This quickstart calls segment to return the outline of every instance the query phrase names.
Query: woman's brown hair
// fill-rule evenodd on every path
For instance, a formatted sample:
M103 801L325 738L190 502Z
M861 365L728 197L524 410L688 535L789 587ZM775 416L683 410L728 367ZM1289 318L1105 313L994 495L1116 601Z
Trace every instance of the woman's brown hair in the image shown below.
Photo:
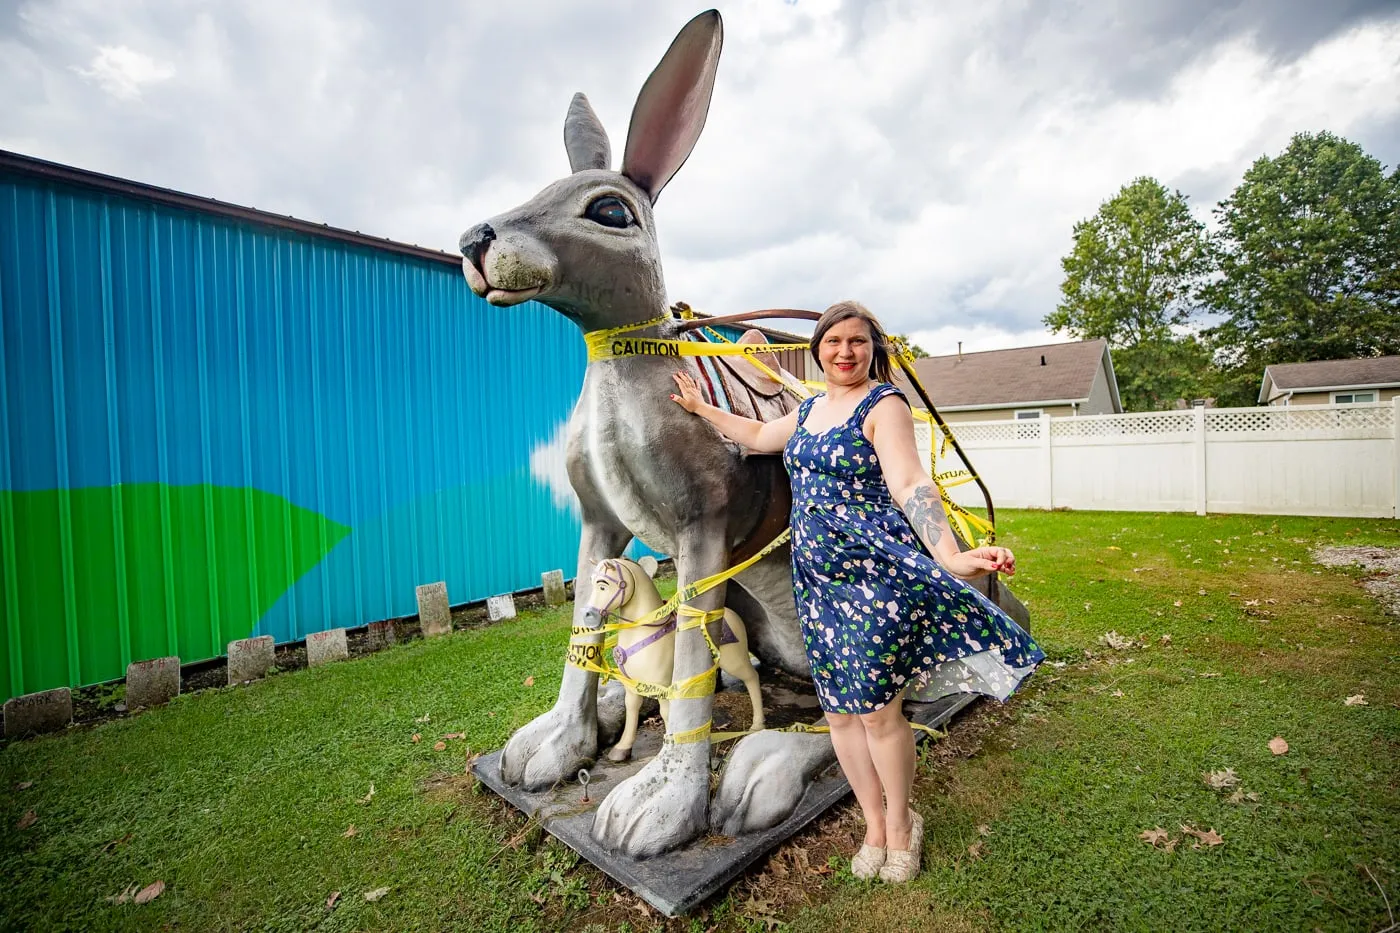
M827 308L818 321L809 345L811 356L820 368L819 346L827 331L840 322L853 318L858 318L866 323L871 337L872 355L869 378L887 383L892 381L892 368L887 334L875 316L863 305L854 301L841 301Z

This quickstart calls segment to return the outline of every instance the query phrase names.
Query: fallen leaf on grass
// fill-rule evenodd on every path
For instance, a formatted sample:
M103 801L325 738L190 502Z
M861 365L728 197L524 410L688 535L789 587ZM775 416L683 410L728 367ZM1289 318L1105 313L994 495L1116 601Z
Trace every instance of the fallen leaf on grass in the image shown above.
M161 880L157 880L136 893L132 899L135 904L142 905L149 903L161 895L165 889L165 883Z
M990 836L992 833L990 826L987 824L979 824L976 828L977 833L981 836L986 837Z
M420 733L414 732L411 738L412 743L417 744L421 741L422 737Z
M430 714L425 713L423 716L415 719L415 723L426 723L430 722Z
M434 744L433 749L436 751L442 751L446 749L446 742L442 741L439 741Z
M1155 848L1161 843L1165 843L1168 838L1168 834L1166 830L1160 827L1152 829L1145 830L1139 834L1139 838Z
M768 898L760 899L754 894L743 907L743 916L761 920L765 926L771 928L778 923L775 913L774 902Z
M1240 781L1232 767L1224 769L1202 773L1202 778L1208 787L1217 791L1236 786Z
M1268 744L1268 748L1275 756L1282 755L1288 752L1289 746L1287 742L1281 737L1274 737Z
M980 860L985 852L985 843L981 840L979 840L968 847L968 852L969 856L976 860Z
M18 791L22 791L30 789L34 783L33 781L24 781L15 785L15 789Z
M1206 832L1181 824L1181 830L1186 834L1194 837L1199 841L1191 847L1197 850L1203 846L1210 847L1224 844L1224 839L1212 828Z
M342 893L338 890L331 893L331 894L326 901L326 907L329 909L334 909Z
M1346 706L1364 706L1369 705L1365 698L1364 693L1346 697L1344 702Z
M1163 634L1160 639L1160 644L1163 646L1170 646L1172 643L1172 636L1169 634Z
M352 838L356 836L358 832L354 824L350 824L346 831L342 835L343 838Z
M27 810L20 818L16 824L16 830L22 831L27 829L37 822L37 816L34 810Z
M1178 607L1176 608L1182 607L1183 603L1182 600L1178 599L1173 601L1173 607Z
M809 855L806 849L801 847L793 847L789 854L791 860L794 868L800 871L810 871L810 862Z
M1128 650L1136 646L1137 642L1135 638L1118 634L1116 631L1111 630L1098 638L1098 643L1107 645L1115 650Z
M1198 675L1198 676L1202 678L1218 678L1222 676L1219 672L1204 672Z
M533 675L529 675L525 679L522 684L527 687L531 687L534 685L535 679Z
M1260 599L1251 599L1249 600L1245 600L1242 604L1246 607L1256 607L1260 605Z
M371 783L367 794L363 798L358 798L357 802L361 804L369 804L374 796L376 792L374 784Z
M1117 689L1112 692L1111 696L1116 698L1120 698L1125 696L1124 692L1120 689Z
M1206 596L1208 592L1204 589L1198 589L1197 594L1200 596Z
M129 886L121 893L109 896L104 899L109 903L115 905L121 905L130 901L132 897L139 889L137 885L134 884Z
M461 739L465 739L465 733L459 732L452 732L454 733L449 733L442 736L443 740Z
M1245 792L1241 790L1237 790L1226 799L1226 803L1237 804L1242 804L1246 802L1257 802L1259 798L1257 793L1251 792Z
M382 887L364 893L362 896L365 901L373 903L383 898L390 891L389 887Z

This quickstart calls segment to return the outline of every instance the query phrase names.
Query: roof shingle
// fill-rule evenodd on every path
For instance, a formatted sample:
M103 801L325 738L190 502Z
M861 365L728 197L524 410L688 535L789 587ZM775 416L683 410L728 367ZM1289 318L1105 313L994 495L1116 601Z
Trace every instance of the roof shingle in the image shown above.
M1270 365L1265 372L1271 377L1276 388L1282 390L1318 389L1340 387L1400 384L1400 355L1381 357L1344 359Z
M1026 402L1043 402L1088 399L1106 347L1106 340L1093 340L932 357L917 360L914 367L933 403L941 408L1010 405ZM917 404L917 395L911 395L909 400Z

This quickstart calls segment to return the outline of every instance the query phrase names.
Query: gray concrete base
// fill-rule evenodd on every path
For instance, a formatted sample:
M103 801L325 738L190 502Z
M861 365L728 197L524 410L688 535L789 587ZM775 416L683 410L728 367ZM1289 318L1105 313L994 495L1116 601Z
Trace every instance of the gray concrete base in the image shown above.
M590 835L599 802L622 780L637 772L660 748L662 735L659 724L640 730L630 762L615 765L602 756L590 770L589 801L583 801L584 788L576 782L533 794L505 784L499 775L500 750L478 758L472 770L479 780L522 812L539 819L544 829L670 918L690 911L742 873L750 865L786 840L848 794L851 789L835 763L809 786L794 813L786 821L769 830L737 838L708 836L670 853L640 861L603 849ZM906 703L906 711L912 720L936 727L941 726L976 698L972 695L958 695L930 703ZM771 715L764 706L770 722L787 717Z
M371 650L379 650L396 644L398 640L393 620L376 621L368 624L366 632L366 639L367 647Z
M125 700L128 710L134 710L139 707L154 707L168 702L180 693L180 660L177 655L160 658L133 662L127 667Z
M417 586L416 591L421 631L424 638L448 634L452 631L450 607L445 581Z
M512 593L488 597L486 603L488 621L495 622L516 618L516 610Z
M543 594L546 605L551 606L560 605L566 601L566 589L562 570L552 570L542 574L542 584Z
M331 630L313 633L307 636L305 641L308 667L313 667L348 658L348 643L345 628L337 628Z
M25 735L57 731L65 728L73 721L73 708L70 688L62 687L12 698L5 702L3 708L4 733L7 738L21 737Z
M227 649L227 678L230 685L236 684L265 677L275 660L274 638L267 635L230 642Z

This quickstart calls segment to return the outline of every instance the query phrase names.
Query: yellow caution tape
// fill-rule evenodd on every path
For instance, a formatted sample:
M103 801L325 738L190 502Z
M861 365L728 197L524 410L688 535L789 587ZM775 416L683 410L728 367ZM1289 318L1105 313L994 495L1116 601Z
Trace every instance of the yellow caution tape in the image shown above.
M719 668L719 649L709 633L708 625L723 618L724 609L702 611L685 604L747 569L789 540L789 528L753 556L731 568L687 585L655 610L638 619L604 623L597 627L573 626L565 663L600 675L604 682L613 678L640 695L664 700L712 697ZM790 350L807 351L809 344L737 344L711 328L706 328L720 343L658 338L628 338L623 335L665 323L671 318L663 316L644 322L585 333L589 362L643 355L669 357L740 356L797 397L805 399L826 388L823 383L797 379L781 370L775 370L756 358L761 354ZM616 643L617 631L660 624L674 613L678 631L700 628L714 662L707 670L671 685L652 684L624 676L610 661L608 649ZM946 489L977 480L970 469L937 472L936 461L952 448L953 438L946 425L939 425L929 412L912 408L914 416L942 430L941 445L931 443L929 471L950 522L965 542L974 542L973 527L986 533L985 542L994 540L995 532L992 524L952 501ZM753 733L749 732L712 733L711 721L698 727L666 736L667 743L721 742ZM891 349L908 363L906 374L917 383L908 345L899 337L891 337ZM820 733L829 731L829 727L798 724L769 731ZM913 722L910 726L936 737L944 734ZM682 310L682 318L691 319L697 316L687 307Z
M711 738L712 721L708 721L702 725L696 728L666 735L663 740L665 744L688 744L705 741L707 738Z

